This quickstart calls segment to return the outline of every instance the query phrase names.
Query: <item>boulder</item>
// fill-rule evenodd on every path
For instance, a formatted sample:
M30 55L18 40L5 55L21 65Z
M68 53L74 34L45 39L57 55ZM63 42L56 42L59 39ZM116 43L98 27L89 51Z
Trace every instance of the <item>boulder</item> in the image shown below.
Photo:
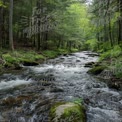
M89 62L87 63L86 63L84 67L88 67L92 68L95 64L94 62Z
M87 72L87 73L95 75L97 75L104 71L106 68L105 66L97 66L95 67L94 67Z
M27 61L24 61L21 63L25 66L36 66L40 64L36 62Z
M84 107L81 105L69 102L70 103L58 103L51 108L50 113L50 118L49 122L86 122L86 118L85 111Z
M64 91L62 87L52 87L50 91L51 92L64 92Z

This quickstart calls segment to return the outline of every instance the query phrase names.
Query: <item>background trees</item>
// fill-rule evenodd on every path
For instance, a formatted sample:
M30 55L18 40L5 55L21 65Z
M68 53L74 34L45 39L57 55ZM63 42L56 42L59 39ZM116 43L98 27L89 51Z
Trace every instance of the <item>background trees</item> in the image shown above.
M121 26L122 22L122 9L121 11L122 7L122 3L121 0L115 1L117 0L107 0L101 1L97 0L93 0L93 4L90 7L90 12L92 12L92 18L91 16L92 22L92 23L95 29L94 33L96 33L96 37L98 41L99 47L99 48L107 50L105 49L111 49L114 45L121 44L122 38L122 24ZM105 46L106 45L108 46Z
M0 30L2 34L0 35L1 39L1 47L5 48L9 46L9 44L11 48L13 51L13 47L18 48L25 46L32 47L38 50L52 49L61 48L66 48L70 50L72 49L70 48L80 48L81 46L88 37L90 35L89 20L87 12L87 7L85 3L81 3L76 1L68 0L63 0L59 1L55 0L22 0L20 1L14 0L14 7L12 7L12 0L9 4L7 0L3 1L1 0L0 4L1 20L1 25ZM12 23L12 8L14 11L13 22L13 26ZM34 25L37 32L33 33L34 29ZM13 40L12 37L12 28L14 33L13 36ZM12 39L13 41L14 39L14 45L13 43ZM8 24L8 20L9 18L9 22Z
M79 1L81 2L70 0L59 0L61 1L53 0L25 0L17 1L19 0L14 0L14 7L6 0L0 0L0 15L1 13L0 22L0 48L6 48L11 47L11 49L16 48L29 47L33 48L37 50L43 50L50 49L65 48L70 50L74 48L81 49L104 50L111 49L113 46L118 44L121 45L122 39L122 4L121 0L105 0L101 1L97 0L93 0L92 4L86 5L85 0ZM10 18L12 8L14 12L13 15L13 23L12 27L8 25L10 25L8 20L12 20ZM14 42L12 45L12 41L9 41L9 35L12 35L11 33L12 31L9 32L9 28L11 30L13 29L13 39L11 38ZM107 47L105 46L107 43Z

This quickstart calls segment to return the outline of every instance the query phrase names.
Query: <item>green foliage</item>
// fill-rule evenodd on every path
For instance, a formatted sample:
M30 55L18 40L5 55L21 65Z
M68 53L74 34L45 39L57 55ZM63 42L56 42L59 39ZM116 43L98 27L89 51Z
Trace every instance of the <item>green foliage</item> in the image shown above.
M115 64L115 74L114 75L118 78L122 78L122 62L118 62L120 63Z
M57 122L63 121L72 122L86 122L85 111L85 110L83 105L79 105L74 103L56 103L56 105L52 106L50 112L50 121L48 122L51 122L57 120ZM61 115L57 115L59 114L55 111L59 111ZM62 110L59 109L61 108Z
M114 75L118 78L122 78L122 56L120 54L120 56L116 58L112 58L111 61L110 69L113 71Z
M99 43L99 52L101 50L103 52L107 52L105 51L111 50L112 47L111 46L110 42L106 41L104 42Z
M101 55L100 60L108 59L113 58L117 58L121 53L121 47L117 45L113 47L114 48L105 52Z
M102 54L101 55L99 60L101 61L105 59L107 59L111 57L111 50L107 50L109 51L105 52Z
M67 120L70 122L70 121L79 122L80 121L81 122L85 122L86 120L85 121L85 116L83 112L84 112L84 108L80 105L77 105L77 103L75 106L65 109L64 114L60 117L63 119L72 117L72 120Z
M72 48L71 51L74 52L78 52L79 50L75 48Z
M60 48L56 51L60 54L68 54L70 52L66 49L62 49Z
M5 66L6 64L8 68L9 67L14 67L14 65L22 63L26 61L29 62L34 62L44 60L45 57L44 56L37 53L33 51L27 51L29 52L21 51L17 51L13 52L9 52L5 54L2 55L4 59L6 62Z
M52 50L56 48L56 46L57 41L55 41L56 43L55 42L54 44L54 40L48 40L47 44L49 48L48 49Z
M97 75L101 73L101 72L105 70L103 69L106 69L106 66L97 66L95 67L94 67L87 72L90 74Z
M29 59L31 61L37 61L45 58L44 57L44 56L41 55L33 51L29 51L23 55L22 54L25 52L21 53L21 56L23 59Z
M111 57L116 57L116 58L120 55L122 51L120 46L118 45L114 46L114 47L111 51Z
M7 6L2 3L4 2L0 0L0 7L2 7L6 8Z
M98 46L98 41L95 39L91 39L86 41L86 46L87 44L89 48L87 48L93 50L91 51L97 50Z
M3 57L6 62L10 63L14 64L12 63L17 63L18 61L18 59L17 58L12 56L11 54L7 53L8 54L4 54Z
M46 57L50 58L54 58L54 57L58 56L58 52L54 51L46 50L47 51L43 51L43 53Z
M74 43L78 46L82 45L82 42L86 40L88 37L88 35L90 39L91 33L92 35L90 25L89 20L90 22L89 17L87 11L87 6L84 4L74 3L72 4L67 7L65 11L64 12L63 10L61 14L60 11L57 11L60 13L56 13L58 14L58 17L57 18L60 24L58 24L55 30L55 31L57 34L62 36L63 37L62 40L66 40L67 42L70 41L72 42L72 45Z
M72 101L76 104L81 105L83 104L83 99L82 98L78 98Z

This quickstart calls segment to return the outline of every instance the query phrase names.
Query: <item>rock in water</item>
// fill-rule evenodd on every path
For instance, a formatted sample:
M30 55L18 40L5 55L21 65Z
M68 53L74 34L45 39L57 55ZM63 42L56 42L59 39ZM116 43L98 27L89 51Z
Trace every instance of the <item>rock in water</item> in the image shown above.
M88 67L92 68L95 64L94 62L89 62L87 63L86 63L84 67Z
M51 108L50 113L50 121L48 122L86 122L86 119L85 110L83 106L78 104L72 103L68 102L70 103L58 103Z
M95 67L94 67L87 72L87 73L95 75L98 75L99 74L107 68L104 66L97 66Z

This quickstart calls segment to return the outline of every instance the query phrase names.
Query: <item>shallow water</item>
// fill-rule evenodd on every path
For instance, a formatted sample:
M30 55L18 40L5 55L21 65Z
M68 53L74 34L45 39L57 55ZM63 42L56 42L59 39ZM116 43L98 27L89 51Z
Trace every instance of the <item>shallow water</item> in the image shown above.
M50 108L55 102L60 101L71 101L78 98L82 98L87 109L87 122L122 122L122 92L111 89L108 88L107 84L103 83L98 79L93 77L86 73L89 68L84 67L85 63L90 62L94 62L98 60L98 56L90 57L89 53L91 54L93 53L85 51L83 52L76 53L69 55L65 56L61 56L57 58L49 60L43 64L36 67L26 67L25 66L26 70L18 75L9 74L5 74L0 77L1 80L0 85L0 101L1 99L0 106L0 122L5 121L9 122L9 120L12 122L46 122L48 119L48 113ZM14 104L6 102L11 100L11 98L14 99ZM21 97L21 103L18 103L17 99Z

